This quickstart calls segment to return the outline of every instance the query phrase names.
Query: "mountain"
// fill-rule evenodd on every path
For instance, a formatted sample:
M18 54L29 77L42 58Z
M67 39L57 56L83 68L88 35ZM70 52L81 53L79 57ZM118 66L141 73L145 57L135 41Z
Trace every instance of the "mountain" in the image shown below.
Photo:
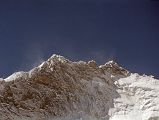
M121 67L114 61L110 61L103 65L98 66L95 61L84 62L84 61L73 62L61 56L57 55L53 55L46 61L45 61L40 65L27 72L18 72L13 74L5 79L0 78L0 120L159 120L159 80L153 78L153 76L140 75L136 73L132 73L125 69Z

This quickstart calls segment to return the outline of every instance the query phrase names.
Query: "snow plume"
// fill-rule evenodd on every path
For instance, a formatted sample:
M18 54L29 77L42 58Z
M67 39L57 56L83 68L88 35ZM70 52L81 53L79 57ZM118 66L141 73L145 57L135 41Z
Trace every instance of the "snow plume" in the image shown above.
M106 62L106 61L115 60L116 58L115 59L116 55L116 51L115 50L111 50L109 53L105 51L91 51L90 53L90 57L91 55L93 59L94 59L101 64L102 62L102 64Z
M33 43L35 44L30 45L28 48L24 57L24 59L20 67L21 68L26 70L30 70L30 69L35 67L41 64L44 60L44 56L43 49L41 45L37 44Z

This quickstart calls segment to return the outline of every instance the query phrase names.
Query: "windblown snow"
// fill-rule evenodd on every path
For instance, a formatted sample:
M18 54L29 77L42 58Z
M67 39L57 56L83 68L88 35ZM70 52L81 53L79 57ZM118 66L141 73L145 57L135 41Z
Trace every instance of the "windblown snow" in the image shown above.
M159 81L152 76L140 75L136 73L131 73L127 70L121 67L116 63L114 61L110 61L103 65L97 66L96 62L92 60L88 62L81 61L77 62L73 62L67 59L62 56L57 55L53 55L46 61L45 61L39 66L34 68L28 72L17 72L10 76L5 79L0 78L0 120L159 120Z

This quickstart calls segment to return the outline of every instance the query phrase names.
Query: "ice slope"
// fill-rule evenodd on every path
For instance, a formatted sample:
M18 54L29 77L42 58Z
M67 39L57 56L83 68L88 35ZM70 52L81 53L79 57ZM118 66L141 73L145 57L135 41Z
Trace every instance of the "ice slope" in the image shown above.
M0 78L0 120L159 120L159 80L153 78L152 76L140 75L136 73L131 73L123 68L113 61L110 61L103 65L97 66L96 61L82 62L84 61L73 62L67 59L62 56L57 55L53 55L46 61L45 61L40 65L34 68L28 72L18 72L13 74L5 79Z

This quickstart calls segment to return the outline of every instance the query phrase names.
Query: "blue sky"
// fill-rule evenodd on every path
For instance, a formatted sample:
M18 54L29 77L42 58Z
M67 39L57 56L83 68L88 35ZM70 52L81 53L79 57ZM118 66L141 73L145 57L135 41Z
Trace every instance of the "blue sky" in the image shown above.
M37 65L42 61L47 59L54 53L62 55L72 60L88 60L95 59L99 64L103 64L107 61L113 59L124 67L133 72L152 74L159 78L159 46L159 2L155 0L13 0L1 0L0 3L0 71L0 77L6 77L14 72L22 70L26 71Z

